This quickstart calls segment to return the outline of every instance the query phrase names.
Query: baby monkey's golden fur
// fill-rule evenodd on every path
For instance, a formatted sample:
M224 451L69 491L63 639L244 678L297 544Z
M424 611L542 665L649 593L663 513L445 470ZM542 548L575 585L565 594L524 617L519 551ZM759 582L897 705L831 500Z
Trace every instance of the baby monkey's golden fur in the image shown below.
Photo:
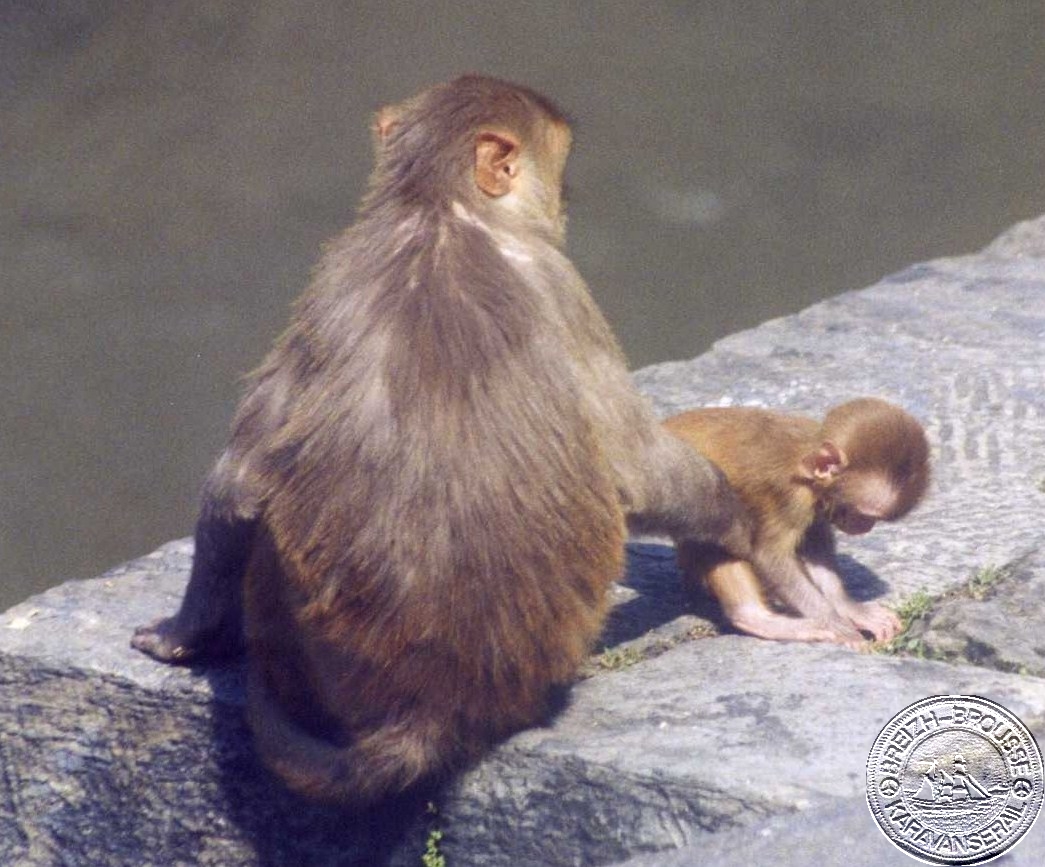
M922 426L906 412L880 399L862 398L832 408L821 424L813 419L754 408L715 408L692 410L666 420L665 427L720 467L751 514L756 528L751 559L735 559L711 547L691 547L680 552L680 564L687 584L702 584L719 600L725 617L739 630L770 639L837 642L858 648L863 642L862 632L884 641L899 632L899 618L879 604L851 600L838 576L832 526L852 534L868 532L877 520L895 520L907 514L923 497L929 478L929 449ZM782 602L796 617L772 609L769 601Z

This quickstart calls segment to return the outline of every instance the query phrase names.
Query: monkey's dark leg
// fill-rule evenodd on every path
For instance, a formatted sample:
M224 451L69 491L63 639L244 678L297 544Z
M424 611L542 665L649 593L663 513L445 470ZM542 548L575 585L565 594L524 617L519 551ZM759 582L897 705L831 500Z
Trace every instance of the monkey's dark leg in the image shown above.
M133 647L163 662L183 664L205 658L213 659L233 655L242 651L242 585L257 519L242 517L208 493L205 497L195 532L195 552L192 569L184 598L177 615L137 628L131 642Z

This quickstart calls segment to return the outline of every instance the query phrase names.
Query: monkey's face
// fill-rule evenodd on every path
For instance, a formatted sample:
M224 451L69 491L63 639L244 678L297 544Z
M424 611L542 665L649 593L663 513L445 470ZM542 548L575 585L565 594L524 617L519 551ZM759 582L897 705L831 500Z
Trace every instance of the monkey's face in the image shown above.
M867 471L858 471L848 468L839 475L826 493L825 497L830 522L845 534L858 535L869 532L879 520L891 520L900 516L898 507L901 500L893 483L886 474Z
M834 526L843 532L850 535L862 535L872 530L877 522L876 518L866 515L845 505L841 505L833 509L831 513L831 521Z
M562 210L561 196L565 167L572 143L572 134L569 127L563 122L551 120L544 124L544 132L542 146L545 156L541 163L546 166L543 179L544 185L555 193L555 217Z

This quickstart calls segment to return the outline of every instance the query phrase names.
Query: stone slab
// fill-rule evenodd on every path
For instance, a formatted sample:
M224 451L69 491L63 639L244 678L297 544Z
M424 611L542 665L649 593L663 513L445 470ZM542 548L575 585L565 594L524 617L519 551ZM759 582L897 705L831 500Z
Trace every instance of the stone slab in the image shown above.
M599 669L574 687L567 707L551 724L514 737L437 799L437 817L404 804L378 814L350 817L291 798L256 765L243 719L243 676L239 665L191 671L162 667L129 650L132 626L175 609L187 576L192 543L178 541L92 581L70 582L0 614L0 863L16 865L416 865L430 829L440 829L449 865L609 865L642 855L645 865L680 863L695 851L702 865L830 863L832 840L848 840L874 854L876 828L860 825L866 753L886 718L928 693L971 692L997 700L1021 716L1040 739L1045 731L1045 682L1034 662L1045 495L1045 218L1015 228L980 255L930 263L723 341L699 359L640 370L635 377L664 414L700 404L753 404L819 413L831 404L864 393L896 400L925 420L933 446L936 478L929 500L910 519L843 544L844 570L856 596L897 600L924 589L935 595L960 588L982 567L1025 564L1026 577L998 587L992 617L968 602L937 612L937 632L965 633L996 649L995 659L1027 663L1013 673L996 667L857 654L839 648L773 644L733 635L689 641L710 631L715 611L687 604L675 586L672 552L660 545L634 545L603 646L656 645L664 653L618 671ZM1041 852L1045 826L1039 823L1011 857Z
M960 597L944 601L911 630L911 635L921 640L927 655L966 661L1000 670L1045 677L1045 563L1045 549L1010 564L999 572L998 585L987 588L983 598Z

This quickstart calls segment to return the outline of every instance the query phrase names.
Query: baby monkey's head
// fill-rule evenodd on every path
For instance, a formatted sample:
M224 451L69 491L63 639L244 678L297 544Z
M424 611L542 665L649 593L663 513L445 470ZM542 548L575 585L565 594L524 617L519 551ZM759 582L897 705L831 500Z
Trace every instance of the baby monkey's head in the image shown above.
M803 459L803 468L808 474L822 509L834 526L849 535L869 532L879 520L896 520L910 512L924 496L929 480L929 448L924 429L909 413L885 401L873 398L861 398L837 406L828 413L821 427L821 446Z

